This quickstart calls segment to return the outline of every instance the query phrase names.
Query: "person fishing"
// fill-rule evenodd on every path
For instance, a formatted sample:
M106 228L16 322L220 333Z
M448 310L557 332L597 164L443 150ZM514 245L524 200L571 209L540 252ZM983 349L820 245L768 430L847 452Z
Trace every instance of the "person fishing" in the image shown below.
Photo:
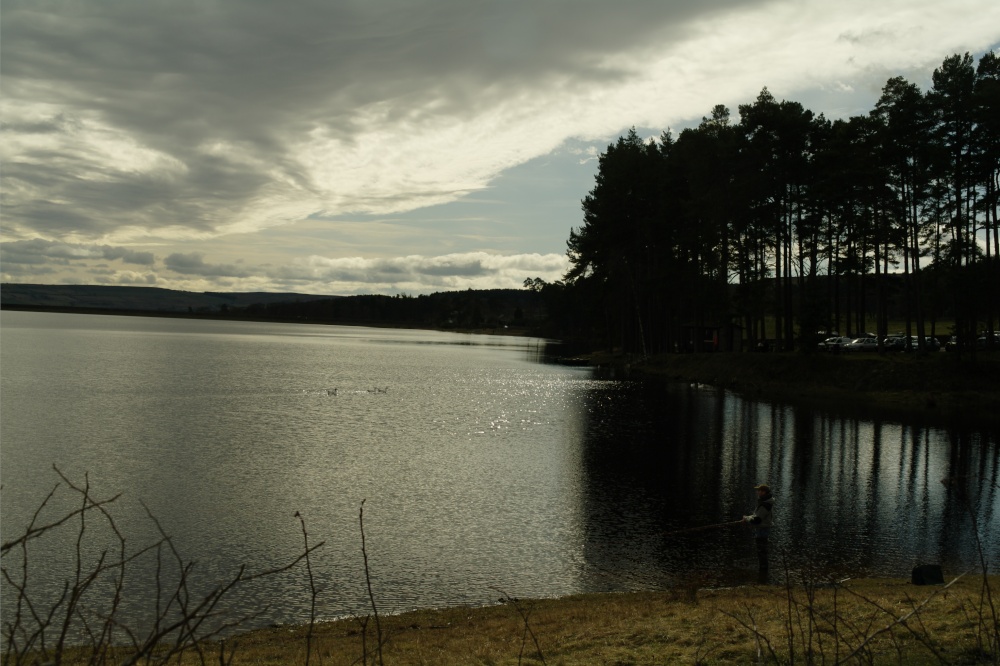
M753 487L757 494L756 508L752 514L743 516L742 521L751 526L754 531L754 536L759 566L759 576L760 582L766 582L769 568L768 555L768 543L773 520L774 498L768 485L763 483Z

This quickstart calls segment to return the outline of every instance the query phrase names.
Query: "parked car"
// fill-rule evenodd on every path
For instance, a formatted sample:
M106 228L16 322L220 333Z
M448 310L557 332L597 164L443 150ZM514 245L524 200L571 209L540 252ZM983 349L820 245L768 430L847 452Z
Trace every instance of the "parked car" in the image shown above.
M903 334L898 334L885 337L883 341L883 346L886 351L904 351L908 345L908 340Z
M863 337L861 338L856 338L846 345L844 346L843 350L847 352L874 352L878 350L878 342L877 338L871 337Z
M941 347L940 341L936 338L932 336L925 336L925 349L928 351L939 351ZM905 351L911 352L919 350L919 337L913 334L906 342L906 346Z
M978 349L986 349L988 345L988 341L989 333L985 333L977 338L976 344ZM993 347L1000 347L1000 333L994 333L993 340Z
M964 350L971 349L975 344L975 340L970 338L961 338L955 334L949 337L944 346L945 350L949 352L958 350L960 348Z
M839 352L847 344L851 342L852 338L841 336L834 336L826 339L818 344L819 351L834 352Z

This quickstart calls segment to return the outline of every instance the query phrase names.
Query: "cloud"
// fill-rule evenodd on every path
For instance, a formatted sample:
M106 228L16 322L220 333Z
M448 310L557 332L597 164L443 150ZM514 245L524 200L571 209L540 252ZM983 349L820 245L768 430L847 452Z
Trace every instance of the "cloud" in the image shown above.
M547 281L559 280L569 268L565 255L551 254L498 255L482 252L430 256L416 255L392 258L370 259L359 257L333 258L315 255L297 259L286 265L274 266L256 266L206 262L204 255L196 252L171 254L164 259L164 268L192 279L208 280L199 284L224 284L231 288L250 291L260 290L261 281L280 284L292 291L311 293L382 293L403 290L416 293L472 288L521 288L525 277L541 277Z
M575 148L572 153L579 156L579 164L585 164L598 161L601 153L599 149L595 146L589 146L585 148Z
M697 120L719 102L735 108L766 85L781 99L809 91L832 106L815 111L854 113L899 69L926 73L952 52L990 48L1000 37L1000 5L979 0L886 0L882 2L801 0L546 0L292 0L280 4L261 0L8 0L0 24L0 197L5 241L63 244L68 248L133 247L138 254L102 257L150 266L155 252L167 258L158 279L177 285L230 283L283 288L288 283L269 266L284 266L289 276L303 270L302 256L277 250L305 246L350 272L348 256L363 246L371 257L452 257L453 264L378 258L360 272L378 285L390 284L394 269L425 287L484 283L503 273L489 259L455 258L480 249L499 256L484 228L502 229L507 238L531 238L540 218L525 218L519 231L502 206L468 218L476 233L428 227L411 236L378 235L385 226L344 221L401 215L412 210L472 200L513 168L572 143L603 145L631 124L661 130ZM85 267L92 258L43 251L32 255L25 244L12 249L11 277L33 257L43 266ZM269 256L241 264L237 259L266 234ZM502 254L547 256L552 247L530 247L527 240ZM584 190L567 198L564 208L577 217ZM220 238L232 239L226 254L206 249ZM583 148L577 163L595 158Z
M835 9L818 2L632 2L494 0L480 3L446 0L274 4L242 0L226 2L14 1L5 4L3 30L5 180L17 184L7 195L15 224L52 235L68 227L80 238L132 240L144 237L248 231L293 222L318 211L388 213L442 203L483 187L502 170L554 148L571 135L604 134L634 123L658 124L682 114L704 113L704 78L722 96L759 88L776 77L786 84L817 69L847 71L841 43L853 48L852 57L890 56L907 30L931 34L930 17L912 28L892 21L901 3L839 3ZM959 6L935 11L938 17L962 14ZM751 67L753 82L735 84ZM807 45L815 57L801 58Z
M152 273L144 273L133 271L116 271L101 275L97 275L94 280L95 284L104 285L141 286L152 286L158 284L158 280L156 275Z
M314 284L338 285L350 289L355 285L392 287L423 292L465 288L521 288L524 278L538 276L549 281L559 280L568 269L568 260L564 255L552 254L547 255L531 254L504 256L475 252L432 257L417 255L385 259L308 257L278 271L274 277Z
M104 245L87 245L34 239L33 240L6 242L0 245L0 263L4 264L6 271L9 264L31 264L83 262L94 260L119 260L125 263L141 265L152 265L155 261L154 253Z
M69 228L81 238L136 239L185 228L192 234L242 231L287 223L316 211L394 212L444 202L483 186L500 170L559 143L561 137L538 135L532 148L515 145L524 139L510 135L510 117L531 115L552 96L532 102L530 98L554 85L566 89L622 73L606 64L605 52L651 38L659 10L639 3L632 12L611 11L601 3L588 3L587 12L567 12L571 4L514 2L477 4L456 1L344 3L299 2L278 7L260 2L12 2L4 5L3 46L6 180L17 184L7 196L16 222L50 235ZM59 214L64 205L76 215Z
M205 264L202 253L194 252L192 253L176 253L168 255L164 260L164 266L174 272L186 275L194 275L206 277L227 278L244 278L253 276L253 272L245 268L232 264Z

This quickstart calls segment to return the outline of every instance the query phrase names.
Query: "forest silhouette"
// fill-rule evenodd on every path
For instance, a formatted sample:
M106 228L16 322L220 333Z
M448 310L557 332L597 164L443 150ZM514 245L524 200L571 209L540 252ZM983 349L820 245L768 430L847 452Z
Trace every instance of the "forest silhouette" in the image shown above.
M902 322L907 336L916 336L922 349L928 336L950 333L970 343L985 330L992 346L1000 309L1000 227L997 216L1000 169L1000 61L991 50L976 63L970 54L949 56L933 73L933 87L925 92L901 77L890 78L870 113L832 122L793 101L778 101L765 87L753 102L738 106L739 122L720 104L696 127L643 142L634 128L601 154L595 185L583 202L583 224L572 230L567 244L571 267L564 279L551 284L534 277L524 285L543 294L559 335L639 354L705 349L812 348L823 333L888 335L890 322Z

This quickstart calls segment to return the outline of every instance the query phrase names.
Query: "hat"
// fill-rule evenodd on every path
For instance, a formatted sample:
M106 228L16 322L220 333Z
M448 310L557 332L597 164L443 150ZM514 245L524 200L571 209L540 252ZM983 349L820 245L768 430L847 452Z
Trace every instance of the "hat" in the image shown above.
M766 492L770 492L770 488L769 485L765 484L760 484L755 486L754 487L755 490L762 490Z

